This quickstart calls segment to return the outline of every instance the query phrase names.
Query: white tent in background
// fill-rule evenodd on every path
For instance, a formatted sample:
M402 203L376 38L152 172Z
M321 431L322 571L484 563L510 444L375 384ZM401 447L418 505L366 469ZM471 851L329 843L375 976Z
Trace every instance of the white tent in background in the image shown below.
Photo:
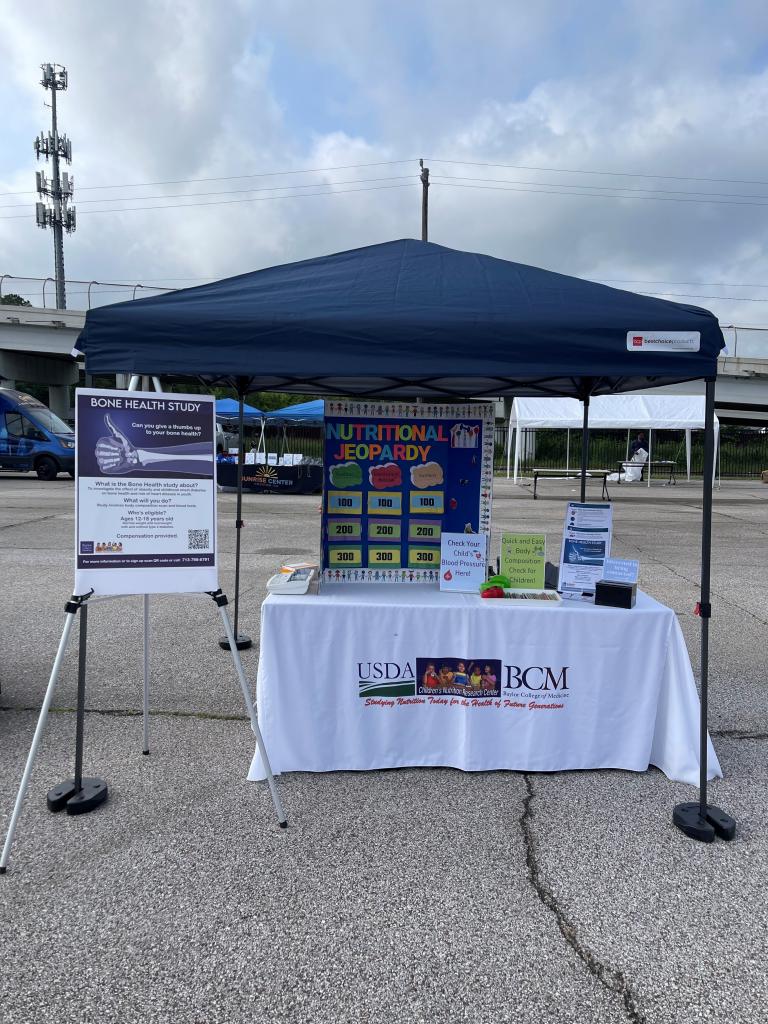
M657 395L629 393L594 397L590 401L588 426L590 430L609 429L627 429L627 460L629 456L630 431L643 429L648 435L648 466L647 481L650 486L652 451L652 431L668 429L685 429L687 477L690 481L691 430L704 428L705 410L705 396L687 395ZM564 429L568 430L567 441L566 469L570 470L570 429L582 430L583 424L584 406L578 399L551 397L523 397L514 399L510 416L507 443L507 477L510 477L510 463L513 430L515 435L514 480L518 479L520 447L520 432L525 429ZM714 424L718 468L719 464L719 421L715 416Z

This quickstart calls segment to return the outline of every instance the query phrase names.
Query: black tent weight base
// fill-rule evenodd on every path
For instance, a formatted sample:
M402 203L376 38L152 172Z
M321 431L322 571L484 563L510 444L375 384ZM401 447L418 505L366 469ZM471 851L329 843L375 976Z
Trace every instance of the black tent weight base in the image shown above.
M729 841L735 837L736 829L736 823L734 819L719 808L708 804L704 806L704 815L699 801L681 803L675 806L673 813L673 821L677 828L690 838L703 842L713 842L716 836L722 839Z

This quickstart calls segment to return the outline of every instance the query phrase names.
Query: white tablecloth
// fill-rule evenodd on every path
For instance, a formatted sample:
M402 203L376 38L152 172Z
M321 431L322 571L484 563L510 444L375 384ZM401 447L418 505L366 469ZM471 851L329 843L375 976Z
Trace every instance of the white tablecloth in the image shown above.
M614 768L642 771L655 764L671 779L698 784L699 701L684 640L674 612L641 592L632 611L568 602L557 605L484 600L474 595L443 593L423 586L325 586L321 593L293 597L269 595L262 607L261 648L257 685L258 720L274 772L360 770L402 766L448 766L471 771L501 769L533 771ZM497 692L472 697L425 690L417 673L433 662L437 669L448 659L500 666ZM709 778L723 774L710 741L708 757ZM264 779L263 764L257 750L248 778Z

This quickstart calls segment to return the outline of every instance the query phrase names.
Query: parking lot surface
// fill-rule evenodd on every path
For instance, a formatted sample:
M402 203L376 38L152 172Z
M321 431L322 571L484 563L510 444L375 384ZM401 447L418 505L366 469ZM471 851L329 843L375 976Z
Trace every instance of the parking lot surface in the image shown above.
M47 813L45 791L72 773L77 656L71 643L6 876L0 878L0 1016L5 1024L91 1022L376 1022L619 1022L764 1021L768 994L765 960L768 931L768 729L766 655L768 632L768 487L756 482L725 482L714 497L710 727L726 778L711 783L710 798L738 819L736 840L699 846L672 827L671 807L698 794L658 772L464 773L447 769L405 769L367 773L289 774L278 779L291 827L277 830L266 785L245 782L253 745L231 660L217 645L222 626L210 597L189 595L151 597L151 756L142 757L142 606L139 598L104 601L90 610L85 772L107 778L111 799L93 814L75 818ZM0 474L0 578L3 582L0 657L0 829L4 835L64 621L64 604L73 587L73 482ZM700 621L694 616L700 555L701 485L621 488L615 496L613 555L641 560L641 587L676 610L697 673ZM248 678L256 683L260 608L266 581L284 558L316 558L319 547L318 497L250 496L245 497L241 627L255 642L243 656ZM493 512L494 535L505 529L546 531L550 559L557 561L565 501L579 497L569 481L548 482L534 504L529 488L496 480ZM234 576L234 495L219 495L220 584L231 593ZM311 685L312 651L307 650L307 681Z

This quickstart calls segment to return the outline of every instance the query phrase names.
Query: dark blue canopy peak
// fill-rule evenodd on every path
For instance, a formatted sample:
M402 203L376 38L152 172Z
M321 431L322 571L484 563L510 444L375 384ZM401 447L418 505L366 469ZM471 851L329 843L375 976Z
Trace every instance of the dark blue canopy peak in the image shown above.
M434 398L550 394L578 396L628 390L715 376L718 353L725 344L716 318L708 310L632 293L533 267L409 239L403 239L257 271L194 288L90 310L78 342L89 373L120 372L238 382L242 390L276 390L303 394Z

